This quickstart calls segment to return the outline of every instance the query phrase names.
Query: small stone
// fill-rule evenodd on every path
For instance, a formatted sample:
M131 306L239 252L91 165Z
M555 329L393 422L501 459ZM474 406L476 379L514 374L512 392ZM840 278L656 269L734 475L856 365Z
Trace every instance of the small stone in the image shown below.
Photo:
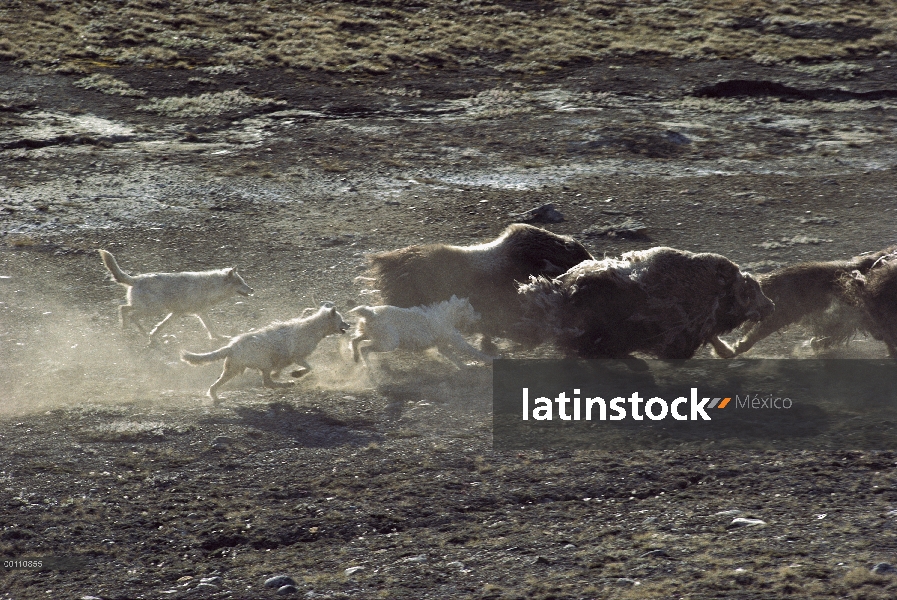
M645 553L640 556L640 558L651 557L669 557L668 553L662 549L656 549Z
M419 563L426 562L428 559L427 555L423 554L415 556L403 558L402 562Z
M462 562L458 561L454 561L449 563L448 564L447 562L446 567L463 569L464 568L464 564Z
M200 578L200 583L210 584L215 585L220 585L223 581L220 576L211 576L213 577Z
M194 589L204 591L216 591L219 589L218 586L208 583L198 583Z
M285 585L281 587L276 591L276 595L286 595L298 593L299 589L294 585Z
M604 236L613 238L636 239L648 239L647 230L647 225L630 217L616 223L612 223L602 226L592 226L586 229L582 232L584 236Z
M617 584L624 585L628 585L632 586L639 585L641 584L637 581L633 579L629 578L618 578L616 581Z
M219 444L228 445L232 443L232 438L225 436L216 436L211 443L214 447L214 445Z
M365 567L361 566L354 566L352 567L346 568L344 571L344 575L348 577L353 575L365 569Z
M734 517L737 515L742 514L743 511L736 509L730 509L732 510L721 511L713 514L713 516L730 516Z
M870 572L875 574L882 575L889 575L897 573L897 568L890 564L885 562L881 562L872 567Z
M552 564L550 560L545 557L541 556L538 556L535 561L535 564L550 565Z
M760 519L739 517L734 519L727 527L728 528L742 527L759 526L763 526L767 524L766 522Z
M272 588L280 588L284 586L292 585L296 585L296 582L291 577L284 575L280 575L278 576L274 576L268 579L264 582L265 587Z
M562 222L566 219L563 214L557 210L554 204L549 203L529 210L514 216L522 222L557 223Z

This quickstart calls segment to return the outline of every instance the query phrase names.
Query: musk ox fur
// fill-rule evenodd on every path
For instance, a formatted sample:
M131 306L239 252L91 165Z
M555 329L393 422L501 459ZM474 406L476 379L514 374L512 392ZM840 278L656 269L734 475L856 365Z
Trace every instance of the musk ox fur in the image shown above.
M473 330L485 334L483 346L487 352L494 353L490 337L510 337L514 327L522 315L517 294L517 283L528 281L530 276L553 277L592 257L582 245L571 238L526 224L514 224L505 229L498 238L490 242L472 246L455 246L442 244L418 245L372 255L369 259L372 286L378 289L385 304L406 308L427 305L448 300L453 296L467 298L481 317Z
M593 260L579 264L557 278L533 277L529 283L519 286L526 313L525 322L530 335L552 339L566 355L584 358L625 358L633 351L663 359L690 359L700 347L710 342L720 354L732 351L717 337L737 327L746 320L760 320L774 311L773 303L762 293L756 280L740 270L736 264L717 254L688 252L665 247L658 247L649 250L628 252L618 259Z
M846 282L847 293L852 303L862 311L863 319L863 328L875 338L886 343L890 357L897 359L897 248L894 252L878 261L865 275L859 271L854 271Z
M784 267L757 277L763 293L775 303L776 310L766 318L749 326L744 335L733 347L734 355L744 353L758 342L772 334L798 322L807 323L814 334L813 345L817 349L848 342L860 330L864 328L862 314L856 307L856 303L845 296L844 279L854 272L864 275L884 258L897 251L897 246L876 252L862 255L847 260L820 262L806 262Z

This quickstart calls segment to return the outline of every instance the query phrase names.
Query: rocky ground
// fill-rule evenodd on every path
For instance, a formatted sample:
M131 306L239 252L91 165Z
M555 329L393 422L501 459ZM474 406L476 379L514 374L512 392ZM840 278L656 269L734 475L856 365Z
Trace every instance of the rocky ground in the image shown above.
M709 443L623 456L605 451L491 450L491 369L480 364L459 372L436 356L381 358L377 383L347 355L346 339L328 338L312 358L313 372L291 390L266 390L250 372L224 387L219 407L203 395L221 365L193 369L177 360L179 351L214 349L198 322L182 318L155 347L116 321L125 290L108 280L95 249L107 248L130 273L237 266L256 295L227 301L210 314L217 327L232 335L331 300L343 311L371 300L353 280L365 270L364 254L420 242L476 243L490 239L529 209L552 202L565 220L542 226L578 238L598 257L659 245L721 253L756 273L801 260L842 258L896 243L897 92L889 56L811 63L612 56L549 70L513 73L476 64L453 70L421 65L346 74L281 67L118 65L84 74L0 61L0 448L0 556L81 556L87 564L76 570L0 570L0 598L266 598L282 593L305 598L767 598L774 597L891 598L897 595L897 565L895 455L892 451L716 453ZM758 344L751 357L808 356L805 333L797 329ZM836 356L885 357L882 344L860 338ZM291 577L293 588L264 587L275 574ZM553 356L546 347L528 356Z

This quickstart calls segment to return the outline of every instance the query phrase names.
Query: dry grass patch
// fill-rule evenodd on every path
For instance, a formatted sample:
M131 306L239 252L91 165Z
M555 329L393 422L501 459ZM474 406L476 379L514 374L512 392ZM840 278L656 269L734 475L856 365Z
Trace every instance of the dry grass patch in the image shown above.
M151 99L149 103L138 106L137 110L151 112L170 117L191 117L214 116L253 107L278 104L274 101L250 96L239 90L230 90L225 92L207 93L196 96L169 97L160 99L156 98Z
M0 39L0 59L65 70L86 61L102 60L120 64L257 67L281 66L337 72L382 73L402 66L447 67L486 65L508 71L538 72L580 61L647 53L687 58L746 58L773 63L798 59L828 62L897 51L897 15L888 2L855 3L845 0L791 5L769 0L746 3L718 0L701 3L660 3L644 0L623 3L592 0L496 4L482 0L459 3L427 0L409 4L378 0L364 3L334 2L304 4L281 0L258 3L198 3L186 0L131 0L113 5L82 0L59 3L10 0L0 5L0 23L13 23Z
M104 94L135 97L142 97L146 95L145 91L132 88L127 82L120 80L100 72L78 80L74 82L74 85L86 89L95 90Z

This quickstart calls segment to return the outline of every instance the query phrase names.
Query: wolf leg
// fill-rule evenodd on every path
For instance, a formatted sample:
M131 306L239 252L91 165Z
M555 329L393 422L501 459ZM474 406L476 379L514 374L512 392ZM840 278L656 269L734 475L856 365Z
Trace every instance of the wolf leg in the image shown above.
M199 320L208 333L210 339L216 339L221 340L230 339L230 336L215 333L209 324L210 320L206 313L196 313L195 315Z
M126 329L128 324L131 323L144 335L147 333L133 315L135 311L134 307L130 305L122 305L119 309L121 323L122 329Z
M310 365L304 359L295 363L303 368L300 370L298 369L291 372L290 375L295 378L299 378L307 374L311 369Z
M277 389L282 388L287 388L292 386L295 384L292 382L284 382L274 381L271 376L271 371L261 370L262 375L263 379L263 383L264 387L269 388Z
M161 329L165 324L169 322L174 315L174 313L170 313L150 331L149 336L152 344L155 342L156 336Z
M217 391L224 383L243 373L246 368L236 366L230 358L226 358L224 365L224 369L220 377L212 385L208 390L208 394L213 400L216 405L221 401L217 395Z

